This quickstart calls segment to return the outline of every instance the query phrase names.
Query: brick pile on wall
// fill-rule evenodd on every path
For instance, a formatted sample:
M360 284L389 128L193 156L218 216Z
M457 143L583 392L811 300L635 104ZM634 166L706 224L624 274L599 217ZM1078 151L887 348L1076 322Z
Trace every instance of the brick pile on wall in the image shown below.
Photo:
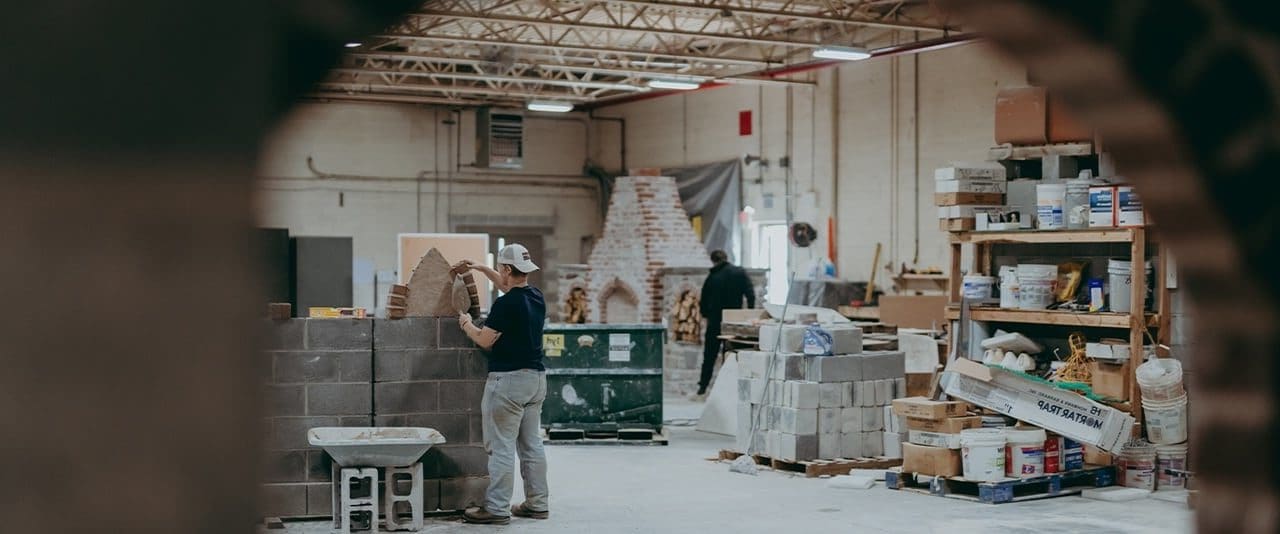
M432 448L423 458L425 478L424 505L427 510L461 510L481 503L488 480L486 472L487 458L482 445L479 406L486 374L485 357L459 330L455 318L411 318L399 320L371 319L295 319L269 322L266 356L266 400L263 515L280 517L325 516L332 514L330 495L331 460L322 450L308 446L306 430L319 426L426 426L443 433L448 443Z
M616 291L624 291L638 302L639 313L641 322L660 322L665 312L663 308L664 289L662 270L668 267L710 268L707 250L695 234L680 200L675 180L671 177L649 176L618 177L611 197L602 235L597 242L588 260L586 287L591 307L590 316L592 322L611 322L603 303Z

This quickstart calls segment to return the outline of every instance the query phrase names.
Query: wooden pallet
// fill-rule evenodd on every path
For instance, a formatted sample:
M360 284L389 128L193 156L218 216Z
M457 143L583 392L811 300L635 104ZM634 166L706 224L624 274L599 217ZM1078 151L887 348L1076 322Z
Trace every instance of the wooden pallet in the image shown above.
M847 475L851 469L884 469L902 465L902 459L882 457L846 459L827 459L807 461L791 461L775 459L760 455L752 455L753 460L759 465L769 467L774 470L801 473L810 478L824 476ZM731 461L743 456L743 453L727 450L720 450L717 460Z
M621 428L614 430L588 430L576 428L553 428L546 430L543 443L557 445L657 445L664 446L669 444L669 438L667 432L645 428Z
M1034 500L1078 494L1088 488L1111 486L1116 482L1115 466L1088 466L1083 469L1024 479L1008 479L991 482L982 482L967 480L961 477L938 477L914 473L904 473L898 468L886 471L885 485L888 489L906 491L989 504L998 504Z

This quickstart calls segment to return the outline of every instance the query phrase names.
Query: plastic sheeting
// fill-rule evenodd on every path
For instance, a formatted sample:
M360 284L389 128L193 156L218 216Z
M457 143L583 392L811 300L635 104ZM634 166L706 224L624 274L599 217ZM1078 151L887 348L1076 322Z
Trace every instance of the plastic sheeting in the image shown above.
M676 179L680 197L686 211L691 216L701 216L704 233L704 243L708 251L723 250L732 253L736 251L735 238L738 225L738 214L741 210L741 183L742 169L740 160L734 159L708 164L675 168L663 168L663 174Z

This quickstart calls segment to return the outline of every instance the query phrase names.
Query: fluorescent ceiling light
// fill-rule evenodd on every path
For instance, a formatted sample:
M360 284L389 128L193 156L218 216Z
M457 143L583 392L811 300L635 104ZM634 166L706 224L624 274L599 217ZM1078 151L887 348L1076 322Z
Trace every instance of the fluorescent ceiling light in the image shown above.
M814 58L852 61L866 59L872 56L867 49L859 47L828 45L824 45L814 51L812 55Z
M691 80L667 79L653 79L648 82L648 87L656 89L683 90L691 90L699 88L701 84L700 82Z
M353 48L358 47L362 45L362 43L358 42L348 42L343 45L347 48Z
M531 111L551 112L562 113L572 111L574 107L573 103L557 101L532 101L527 104L527 109Z

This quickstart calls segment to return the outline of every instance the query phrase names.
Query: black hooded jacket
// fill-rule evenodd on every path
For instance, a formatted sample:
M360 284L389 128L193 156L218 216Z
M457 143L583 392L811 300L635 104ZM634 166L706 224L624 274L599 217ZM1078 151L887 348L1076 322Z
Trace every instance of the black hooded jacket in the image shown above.
M700 308L701 314L710 321L719 322L722 317L722 311L726 309L741 309L745 297L747 308L755 308L755 296L752 283L743 269L727 262L713 266L701 289Z

